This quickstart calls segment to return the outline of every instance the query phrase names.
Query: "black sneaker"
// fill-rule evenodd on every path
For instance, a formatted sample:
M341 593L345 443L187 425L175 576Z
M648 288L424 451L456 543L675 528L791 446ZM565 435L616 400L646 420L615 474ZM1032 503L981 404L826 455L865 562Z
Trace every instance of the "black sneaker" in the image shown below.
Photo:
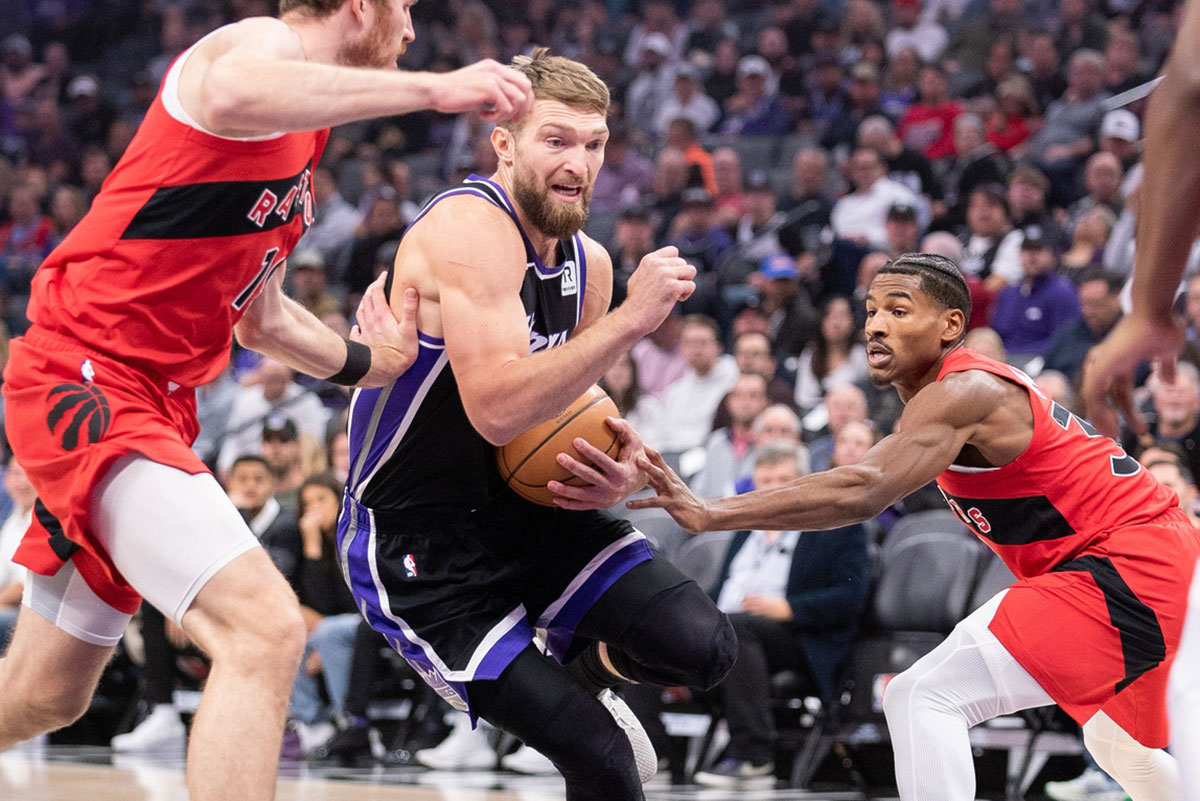
M347 760L354 760L361 757L371 757L371 751L369 733L369 726L348 726L340 729L325 743L313 749L309 754L310 758L318 760L326 759Z
M773 786L775 782L774 772L775 767L773 762L755 764L748 761L727 757L708 770L697 772L693 780L698 784L714 787L742 787L749 786L766 787Z

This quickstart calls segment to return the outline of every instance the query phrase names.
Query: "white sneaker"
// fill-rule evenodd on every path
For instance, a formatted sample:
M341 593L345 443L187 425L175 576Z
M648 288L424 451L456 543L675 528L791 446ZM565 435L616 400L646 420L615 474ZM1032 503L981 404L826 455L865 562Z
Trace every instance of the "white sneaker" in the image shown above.
M328 742L337 731L336 726L330 721L322 721L315 724L306 724L302 722L292 723L299 737L301 752L307 754Z
M1126 801L1129 797L1119 784L1102 771L1089 767L1079 776L1072 780L1057 782L1047 782L1044 788L1045 795L1054 801Z
M442 770L471 769L489 769L495 766L496 755L483 728L471 729L469 717L462 717L456 724L450 735L436 747L418 751L414 756L417 762L427 767Z
M658 762L655 750L641 723L625 702L608 688L598 694L598 698L628 737L636 760L640 780L644 785L657 774Z
M150 715L131 731L113 738L111 744L112 750L120 752L168 750L183 748L186 742L186 729L178 713L171 705L159 704L154 707Z
M551 761L541 753L526 745L522 745L518 750L501 758L501 766L511 771L528 775L539 775L556 774L557 770Z

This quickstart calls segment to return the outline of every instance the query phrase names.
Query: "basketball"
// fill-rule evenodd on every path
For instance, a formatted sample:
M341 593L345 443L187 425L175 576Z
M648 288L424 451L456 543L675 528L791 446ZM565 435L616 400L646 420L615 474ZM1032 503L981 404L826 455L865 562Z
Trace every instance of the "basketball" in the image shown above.
M561 413L519 435L507 444L497 449L497 460L502 477L513 490L524 498L540 505L553 506L554 494L546 487L549 481L556 480L565 484L581 486L586 483L557 463L556 456L564 452L583 462L589 461L573 447L573 440L580 437L615 459L620 449L619 435L606 423L606 417L620 417L615 404L600 387L593 386Z

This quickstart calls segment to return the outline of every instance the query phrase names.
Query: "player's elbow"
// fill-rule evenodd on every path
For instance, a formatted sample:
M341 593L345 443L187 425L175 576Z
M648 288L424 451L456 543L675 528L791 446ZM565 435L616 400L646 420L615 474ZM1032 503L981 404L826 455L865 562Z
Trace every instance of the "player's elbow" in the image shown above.
M508 422L493 415L469 415L476 430L488 443L499 448L506 445L521 433L520 429Z
M835 502L838 506L841 513L839 518L855 522L865 521L878 515L889 505L890 500L883 477L877 469L865 465L857 464L838 468L840 476L845 482Z

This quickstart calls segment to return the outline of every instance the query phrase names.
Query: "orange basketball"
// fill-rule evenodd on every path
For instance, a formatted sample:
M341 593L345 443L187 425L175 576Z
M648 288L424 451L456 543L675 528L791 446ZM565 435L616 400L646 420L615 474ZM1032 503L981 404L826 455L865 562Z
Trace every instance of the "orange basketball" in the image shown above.
M512 489L527 500L546 506L553 506L554 494L545 486L552 480L580 487L586 483L557 463L556 456L564 452L583 462L589 461L573 447L573 440L580 437L615 459L620 449L619 435L605 422L607 417L618 417L619 413L614 403L602 389L593 386L561 413L521 434L505 445L497 448L497 458L501 475Z

